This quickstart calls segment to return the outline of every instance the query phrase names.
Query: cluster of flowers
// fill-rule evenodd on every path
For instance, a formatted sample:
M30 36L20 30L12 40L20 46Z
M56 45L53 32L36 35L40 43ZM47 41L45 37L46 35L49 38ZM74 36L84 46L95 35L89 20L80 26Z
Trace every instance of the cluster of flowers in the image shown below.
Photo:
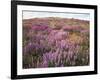
M65 26L58 30L52 28L48 26L42 25L33 25L31 29L27 32L22 32L28 35L24 35L23 44L24 42L23 49L23 68L36 68L53 67L57 67L74 66L81 66L88 65L89 63L89 35L83 34L84 32L88 34L89 34L89 30L85 30L78 26L74 27L70 26Z

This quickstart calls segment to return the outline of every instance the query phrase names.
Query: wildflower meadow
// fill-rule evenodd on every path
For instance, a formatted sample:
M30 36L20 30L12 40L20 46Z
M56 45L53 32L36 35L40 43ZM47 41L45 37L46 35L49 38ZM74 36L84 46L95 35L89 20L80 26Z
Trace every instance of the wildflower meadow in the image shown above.
M52 17L47 17L45 18L37 18L27 19L23 19L23 54L22 58L23 68L27 69L28 68L40 68L57 67L63 67L80 66L84 66L89 65L89 46L90 41L89 40L90 35L89 34L89 21L87 20L82 20L71 18Z

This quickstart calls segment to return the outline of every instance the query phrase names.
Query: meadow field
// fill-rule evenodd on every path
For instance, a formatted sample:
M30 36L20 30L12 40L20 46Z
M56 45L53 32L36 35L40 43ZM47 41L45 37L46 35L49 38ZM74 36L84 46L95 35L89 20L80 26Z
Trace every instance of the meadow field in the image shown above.
M45 17L43 18L39 18L23 19L23 54L23 59L22 57L23 63L22 61L24 70L25 69L30 68L39 68L56 67L63 67L80 66L84 66L89 65L89 54L90 56L89 48L90 44L89 46L90 40L89 42L90 37L89 26L89 21L87 20L83 20L71 18L52 17Z

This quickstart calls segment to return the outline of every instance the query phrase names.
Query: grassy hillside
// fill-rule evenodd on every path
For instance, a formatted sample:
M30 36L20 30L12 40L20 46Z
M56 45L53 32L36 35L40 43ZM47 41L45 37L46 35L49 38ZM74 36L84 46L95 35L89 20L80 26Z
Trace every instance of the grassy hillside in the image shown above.
M36 68L53 67L57 67L78 66L82 66L89 65L89 21L74 19L63 18L55 17L48 17L46 18L39 18L27 19L23 20L23 68Z

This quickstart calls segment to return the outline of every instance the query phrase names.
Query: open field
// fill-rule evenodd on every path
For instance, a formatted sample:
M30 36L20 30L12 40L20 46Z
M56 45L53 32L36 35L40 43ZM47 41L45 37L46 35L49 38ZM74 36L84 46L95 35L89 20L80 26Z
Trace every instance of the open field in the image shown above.
M23 68L37 68L52 67L56 67L81 66L89 65L89 21L76 19L72 19L56 17L48 17L46 18L40 18L24 19L23 22L23 59Z

